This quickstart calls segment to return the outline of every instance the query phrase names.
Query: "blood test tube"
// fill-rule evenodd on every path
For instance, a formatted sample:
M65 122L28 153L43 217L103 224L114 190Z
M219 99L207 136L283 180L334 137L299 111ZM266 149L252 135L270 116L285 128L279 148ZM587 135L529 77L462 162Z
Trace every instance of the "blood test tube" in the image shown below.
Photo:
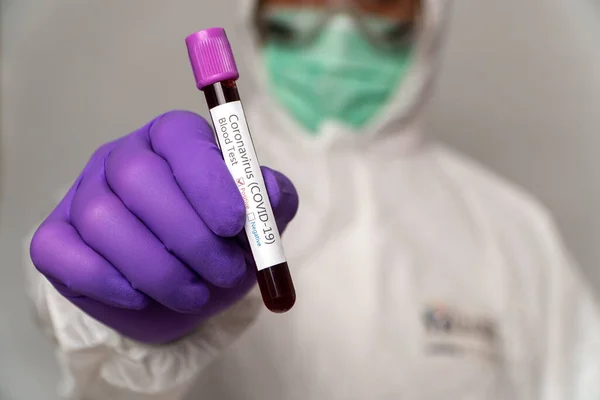
M224 160L244 200L246 208L245 231L255 263L258 283L264 303L269 310L278 313L286 312L293 307L296 297L295 290L265 185L236 84L239 75L231 47L223 28L211 28L190 34L185 40L197 88L203 91L209 108L218 144L222 152Z

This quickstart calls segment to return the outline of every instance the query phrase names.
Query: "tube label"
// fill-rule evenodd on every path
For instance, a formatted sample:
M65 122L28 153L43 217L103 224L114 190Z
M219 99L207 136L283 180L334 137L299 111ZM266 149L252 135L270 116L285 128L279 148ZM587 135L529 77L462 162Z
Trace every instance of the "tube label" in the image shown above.
M258 271L277 265L286 261L280 237L256 153L253 144L240 100L220 105L210 110L211 116L225 162L237 186L244 201L246 209L246 216L245 229Z

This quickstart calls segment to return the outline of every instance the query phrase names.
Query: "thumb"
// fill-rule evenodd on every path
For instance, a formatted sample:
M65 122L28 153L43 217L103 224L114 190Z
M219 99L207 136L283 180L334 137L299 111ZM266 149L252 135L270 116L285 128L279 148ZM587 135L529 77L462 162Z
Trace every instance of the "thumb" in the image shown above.
M267 190L279 231L283 232L291 220L293 219L297 212L299 204L299 198L296 190L293 184L286 176L279 172L266 167L261 167L262 172Z

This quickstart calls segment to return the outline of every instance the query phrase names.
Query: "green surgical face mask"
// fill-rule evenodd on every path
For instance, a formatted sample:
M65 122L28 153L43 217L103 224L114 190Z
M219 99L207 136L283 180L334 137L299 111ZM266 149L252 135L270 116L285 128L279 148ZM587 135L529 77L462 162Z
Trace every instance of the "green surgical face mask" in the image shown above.
M268 41L264 49L264 58L271 91L278 102L311 134L316 134L324 121L334 120L352 128L359 129L371 120L387 103L400 85L408 70L412 60L412 48L409 44L393 51L375 48L353 24L341 24L334 18L310 43L304 46L289 45L284 42ZM289 19L295 22L310 18L310 11L291 11L285 10L273 16L282 20ZM370 19L369 23L372 27L384 29L389 22L379 19Z

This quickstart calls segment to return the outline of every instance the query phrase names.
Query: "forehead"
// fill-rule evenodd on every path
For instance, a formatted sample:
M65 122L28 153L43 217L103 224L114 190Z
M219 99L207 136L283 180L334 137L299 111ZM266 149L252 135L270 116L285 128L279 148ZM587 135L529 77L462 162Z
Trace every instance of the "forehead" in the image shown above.
M371 7L390 7L409 6L413 6L422 2L422 0L262 0L261 4L275 4L301 6L317 6L328 7L350 5L348 6Z
M420 13L424 0L261 0L260 6L278 6L293 7L328 8L351 7L366 13L374 14L396 18L410 19L415 17Z

